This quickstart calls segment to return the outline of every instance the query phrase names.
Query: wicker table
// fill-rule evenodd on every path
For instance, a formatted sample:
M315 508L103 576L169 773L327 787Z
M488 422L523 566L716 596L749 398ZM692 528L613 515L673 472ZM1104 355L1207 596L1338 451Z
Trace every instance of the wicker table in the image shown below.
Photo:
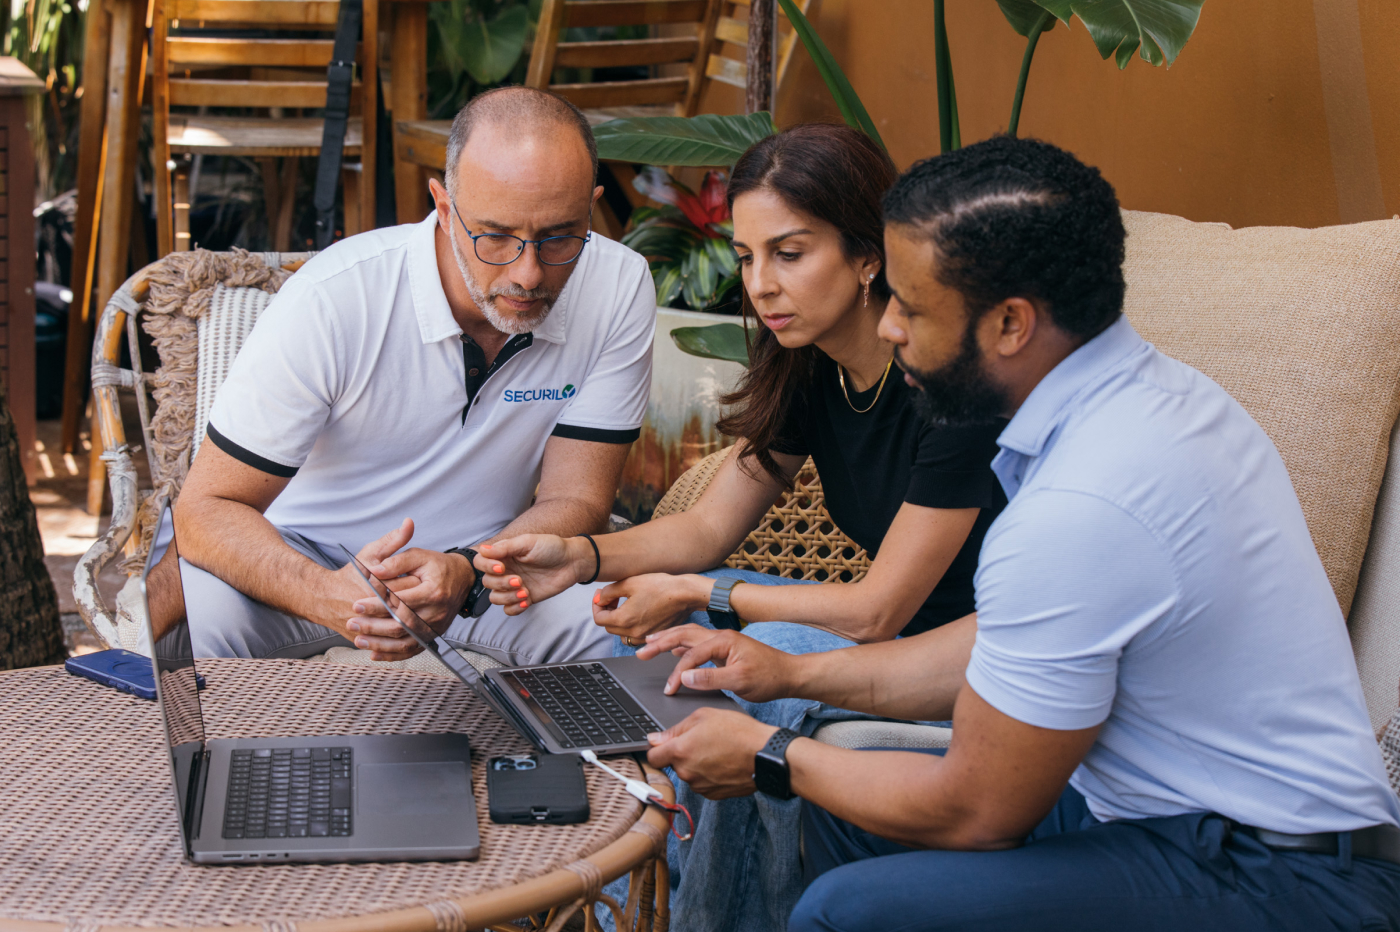
M202 702L209 737L466 731L473 743L473 777L483 851L478 861L369 864L197 866L184 860L157 706L68 674L59 666L0 673L0 878L0 929L67 930L234 927L272 932L519 929L512 921L546 912L551 930L597 898L604 883L631 870L633 894L620 928L666 929L664 842L667 821L657 809L641 807L617 782L587 767L592 820L574 826L502 826L488 820L484 762L489 756L529 751L525 742L456 680L410 672L282 660L212 660L199 663L208 683ZM670 795L666 778L648 768L647 779ZM638 765L626 758L615 766L636 777Z

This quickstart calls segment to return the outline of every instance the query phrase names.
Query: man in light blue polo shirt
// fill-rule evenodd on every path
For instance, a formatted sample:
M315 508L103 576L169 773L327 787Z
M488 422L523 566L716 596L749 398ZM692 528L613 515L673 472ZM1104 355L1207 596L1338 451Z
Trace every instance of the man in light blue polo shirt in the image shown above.
M797 658L736 634L677 629L651 637L647 651L683 650L675 681L699 688L724 687L754 701L792 695L893 718L955 721L947 756L837 749L727 712L698 714L653 740L652 757L709 796L757 791L804 797L806 889L789 930L1400 930L1400 803L1388 783L1367 715L1343 619L1281 459L1264 432L1218 384L1147 345L1122 315L1124 231L1113 190L1097 172L1044 142L999 138L915 165L886 197L888 275L895 295L882 325L930 417L956 423L1011 414L994 467L1010 501L985 538L976 581L978 614L913 638Z

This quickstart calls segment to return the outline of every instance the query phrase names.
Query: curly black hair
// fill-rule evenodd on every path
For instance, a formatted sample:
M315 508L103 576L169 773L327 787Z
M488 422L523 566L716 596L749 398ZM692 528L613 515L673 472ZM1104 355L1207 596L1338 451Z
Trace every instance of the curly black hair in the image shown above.
M939 281L961 293L973 320L1009 297L1022 297L1045 305L1058 328L1084 341L1108 327L1121 315L1125 289L1122 267L1126 234L1115 192L1099 171L1049 143L1003 135L914 164L890 189L883 200L885 223L911 226L929 236L939 254Z

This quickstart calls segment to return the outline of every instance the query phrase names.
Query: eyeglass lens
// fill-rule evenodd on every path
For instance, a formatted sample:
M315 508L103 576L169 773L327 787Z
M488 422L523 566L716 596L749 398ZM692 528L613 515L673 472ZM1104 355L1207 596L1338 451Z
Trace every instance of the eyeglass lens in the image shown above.
M519 257L526 244L521 238L506 234L486 234L475 237L475 248L478 259L489 264L509 264ZM537 243L539 261L545 264L555 265L566 264L576 259L584 247L585 239L577 236L561 236L547 238Z

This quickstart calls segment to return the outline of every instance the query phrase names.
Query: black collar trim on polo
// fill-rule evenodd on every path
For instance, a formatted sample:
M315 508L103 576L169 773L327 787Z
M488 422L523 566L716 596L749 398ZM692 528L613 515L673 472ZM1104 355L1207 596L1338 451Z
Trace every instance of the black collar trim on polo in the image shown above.
M513 357L533 344L533 334L528 332L511 336L488 368L485 362L485 352L471 337L464 333L460 335L463 351L465 385L467 400L462 412L461 421L464 426L471 407L481 388L489 377L498 371Z
M265 473L281 478L292 478L298 473L298 467L287 466L277 463L252 452L235 443L220 433L213 425L208 424L206 437L221 450L244 464Z

